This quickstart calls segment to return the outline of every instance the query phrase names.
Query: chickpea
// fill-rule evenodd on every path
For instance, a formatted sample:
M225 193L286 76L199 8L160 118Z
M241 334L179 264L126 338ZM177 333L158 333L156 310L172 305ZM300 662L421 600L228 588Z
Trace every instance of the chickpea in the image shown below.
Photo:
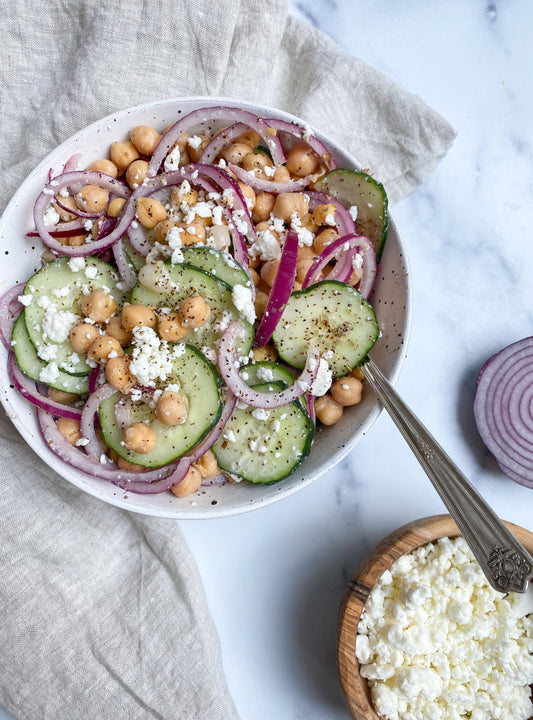
M202 326L208 321L211 314L211 309L207 302L200 296L194 296L185 299L181 302L179 310L179 318L182 325L187 328L197 328Z
M260 281L260 276L256 271L255 269L251 268L250 269L250 274L253 282L255 287L257 287Z
M308 212L308 213L304 214L300 219L302 226L311 233L316 233L317 227L313 219L312 215Z
M313 263L314 258L309 257L305 257L298 260L296 266L296 279L299 283L303 283L307 274Z
M193 206L197 203L199 196L198 190L192 189L187 192L182 192L181 187L174 187L171 194L171 204L178 207L183 203L189 206Z
M134 305L126 303L122 309L121 318L121 324L125 331L131 331L136 327L146 326L152 328L156 326L156 316L152 308L142 305Z
M197 140L192 144L194 136L187 139L186 148L183 148L187 156L194 162L198 161L203 151L209 140L209 138L205 135L202 134L195 137L201 137L201 141L198 145ZM181 162L183 163L183 159ZM179 147L179 140L178 145Z
M365 378L364 374L360 366L356 366L356 368L354 368L350 374L354 377L360 380L364 380Z
M130 371L128 358L123 357L114 357L108 358L105 368L105 375L107 382L122 393L127 394L136 383L137 379Z
M293 147L289 152L287 157L286 166L290 173L298 177L304 177L316 171L318 165L319 159L316 153L306 144L301 144Z
M114 178L118 178L118 168L114 163L107 159L100 159L93 162L88 168L88 170L105 174L110 176Z
M124 172L131 162L139 158L139 153L131 141L125 141L123 142L112 142L110 149L110 159L118 169L119 173Z
M161 338L170 342L178 342L184 339L190 332L189 328L183 326L180 321L177 313L170 313L168 314L160 314L158 321L158 331Z
M220 474L220 469L217 463L214 453L209 448L200 459L193 463L193 466L199 471L202 478L212 478Z
M59 196L56 203L53 203L54 207L59 215L61 221L68 222L76 219L76 214L69 212L65 208L69 208L72 210L79 210L74 197L70 196L65 197ZM57 203L61 203L61 205L57 204Z
M315 410L317 418L321 423L329 427L339 421L343 413L343 407L336 402L329 394L316 398L315 405Z
M269 287L272 287L279 268L279 260L269 260L264 263L261 269L260 274L261 277L266 283Z
M140 472L144 471L144 467L130 462L119 456L115 451L110 449L108 452L110 459L116 464L118 468L132 472Z
M115 313L117 306L114 297L101 288L98 288L83 298L81 310L84 316L87 317L97 323L101 323L109 319Z
M244 157L254 151L250 145L243 143L233 143L227 147L222 151L221 156L226 162L231 164L240 165Z
M130 139L132 143L139 152L144 155L152 155L161 139L159 132L150 126L142 125L135 127L130 133Z
M129 450L143 454L148 454L154 449L156 441L156 436L154 431L148 424L141 422L136 422L126 427L123 432L123 445Z
M333 228L326 228L315 236L313 243L313 247L317 254L319 254L332 242L339 237L337 230Z
M256 195L255 191L252 187L245 183L238 181L238 185L240 189L248 207L253 208L255 204L256 199Z
M200 219L196 219L188 224L184 223L180 224L184 231L181 236L182 245L187 246L204 243L206 235L206 231L205 226Z
M280 193L276 198L274 205L273 212L275 216L289 222L293 213L297 213L297 216L301 217L307 213L309 201L303 193Z
M70 393L53 388L49 388L48 396L52 401L68 405L70 404L79 397L77 394Z
M276 166L276 170L272 178L272 180L279 183L283 182L287 182L291 180L290 174L285 165Z
M259 145L261 141L261 137L259 133L253 130L250 130L236 138L236 142L245 144L249 145L253 150Z
M125 177L127 184L133 189L143 184L148 172L148 162L139 158L131 163L126 170Z
M125 198L114 198L109 204L107 211L107 215L110 217L118 217L120 214L125 203Z
M137 200L136 214L139 221L145 228L150 229L154 228L159 223L167 218L167 211L161 202L154 198L146 197L142 197Z
M167 243L167 235L170 230L175 227L178 227L178 223L174 221L166 219L158 223L155 227L155 241L163 245Z
M94 325L80 321L73 326L70 331L70 339L74 352L81 354L86 354L92 344L100 335L99 329Z
M61 417L56 420L56 427L61 434L71 445L75 446L77 441L81 439L80 421L68 418Z
M276 198L273 194L261 191L256 193L256 197L252 212L252 218L255 223L262 221L266 221L270 216L274 208Z
M115 316L111 317L106 327L106 334L117 339L122 346L126 346L132 343L132 332L125 330L122 326L120 316Z
M319 205L315 208L312 213L313 221L318 225L331 225L332 223L327 221L330 219L328 216L334 217L336 209L335 205L331 203Z
M312 246L303 246L298 248L298 260L311 258L313 261L316 257L316 254Z
M158 420L163 424L171 426L184 424L187 419L187 408L185 399L179 393L172 391L164 391L156 403L155 414Z
M244 156L242 160L242 168L248 171L254 171L255 176L262 179L271 179L264 171L264 167L273 167L273 162L267 155L261 152L251 152Z
M109 199L109 192L103 188L93 185L84 185L76 196L76 198L82 210L93 213L100 213L106 210Z
M276 349L270 345L253 348L252 353L252 358L254 362L258 362L267 361L276 362L278 355Z
M107 335L97 337L90 346L87 352L87 356L92 360L100 364L104 364L108 360L109 356L114 357L122 357L124 352L118 340L117 339Z
M59 238L60 241L65 241L65 244L72 246L80 246L85 244L88 237L87 233L74 236L71 236L67 238Z
M333 400L342 406L349 406L357 404L361 402L362 390L362 381L350 375L335 381L332 385L330 390Z
M268 294L262 291L258 290L255 296L255 308L257 316L263 316L265 312L269 297Z
M182 480L171 488L171 492L178 497L185 497L195 492L201 487L202 477L198 469L191 465L187 473Z

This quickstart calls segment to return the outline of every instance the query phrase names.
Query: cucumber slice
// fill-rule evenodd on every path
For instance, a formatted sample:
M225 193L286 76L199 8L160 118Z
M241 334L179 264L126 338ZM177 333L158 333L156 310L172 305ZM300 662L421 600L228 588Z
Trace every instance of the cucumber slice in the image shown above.
M74 353L68 334L72 324L82 317L81 308L82 301L85 294L99 288L105 288L115 299L119 310L124 302L124 293L117 286L121 279L110 265L93 257L85 258L84 267L76 271L70 257L61 257L47 264L30 278L25 286L24 295L31 297L31 301L24 311L25 322L29 337L38 354L55 345L55 361L60 369L74 375L86 375L91 370L85 357ZM56 340L47 336L43 324L46 317L57 333Z
M155 448L146 455L128 450L121 444L122 432L116 423L114 407L122 396L118 391L99 405L99 416L104 442L121 457L131 462L145 467L156 468L167 464L188 452L209 433L220 417L222 406L219 390L220 379L214 366L195 348L184 344L185 353L174 361L173 370L169 382L180 386L179 392L186 401L188 412L187 421L183 425L167 426L156 419L153 409L145 403L134 404L131 413L131 422L147 422L156 434Z
M282 317L272 336L280 358L293 367L301 369L305 366L308 349L311 343L317 345L321 355L327 360L334 377L340 377L345 375L358 365L375 343L380 333L374 310L358 291L346 284L335 281L324 281L312 285L305 290L293 292L287 304Z
M19 368L28 378L42 383L41 374L48 364L38 357L35 348L28 335L23 311L15 323L12 334L12 345ZM48 380L45 384L55 389L74 394L88 394L88 377L71 375L58 369L57 376L54 380Z
M233 475L238 476L252 483L260 484L277 482L288 476L303 460L309 454L314 434L314 426L308 414L297 401L286 406L267 411L255 409L251 407L236 407L229 419L220 438L216 442L212 448L220 468ZM283 383L274 382L254 386L259 392L275 392L283 388Z
M182 247L182 251L184 258L184 263L197 268L209 274L222 281L232 288L238 284L242 285L246 287L250 287L250 281L243 267L233 259L231 255L209 247L203 246Z
M208 303L211 309L211 315L206 324L190 332L186 339L187 343L193 345L209 356L216 350L216 344L224 329L232 322L241 318L232 300L232 290L228 285L202 270L186 264L175 264L165 263L164 266L168 272L167 278L160 292L146 287L140 282L132 289L131 304L143 304L158 308L178 309L181 302L186 298L199 295ZM240 341L239 350L242 357L247 356L251 348L253 339L253 327L247 322L242 320L246 336Z
M315 189L337 199L345 207L357 206L357 217L355 223L358 233L370 239L374 246L377 262L381 258L386 240L388 227L388 199L383 185L365 172L342 169L335 169L328 173L314 184Z
M295 382L295 376L289 369L278 363L270 361L260 361L243 366L240 370L240 375L246 384L250 386L272 382L283 382L287 388Z

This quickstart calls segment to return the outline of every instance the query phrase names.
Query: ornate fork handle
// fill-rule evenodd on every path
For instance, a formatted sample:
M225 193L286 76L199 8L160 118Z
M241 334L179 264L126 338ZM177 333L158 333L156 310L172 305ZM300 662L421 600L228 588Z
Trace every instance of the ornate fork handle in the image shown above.
M497 590L505 593L510 591L525 592L533 572L533 559L520 542L516 539L419 420L407 406L372 360L368 358L361 368L366 378L409 445L452 516L490 583Z

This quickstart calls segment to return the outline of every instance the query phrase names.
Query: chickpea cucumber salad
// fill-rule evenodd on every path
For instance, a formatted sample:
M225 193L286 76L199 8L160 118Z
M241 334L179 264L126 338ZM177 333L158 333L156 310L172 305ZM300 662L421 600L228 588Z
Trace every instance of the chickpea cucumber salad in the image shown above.
M279 118L261 117L241 108L217 106L192 111L165 129L144 125L133 126L128 139L111 142L108 155L79 170L80 155L72 155L60 169L50 169L48 181L34 202L32 237L43 242L42 266L26 282L15 285L0 299L0 336L7 349L10 384L36 408L39 427L46 444L63 462L132 493L149 494L168 492L182 498L207 485L246 481L268 485L288 477L310 452L317 426L337 423L346 407L360 403L363 387L359 366L380 335L375 313L368 301L387 235L387 199L383 186L365 172L337 168L329 149L306 126Z

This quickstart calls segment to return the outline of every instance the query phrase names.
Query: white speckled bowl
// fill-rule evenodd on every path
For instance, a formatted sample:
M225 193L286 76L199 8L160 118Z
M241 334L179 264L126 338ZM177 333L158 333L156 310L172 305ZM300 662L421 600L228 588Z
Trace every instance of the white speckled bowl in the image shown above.
M7 413L23 437L47 464L70 482L92 495L112 504L134 511L155 516L188 519L226 516L259 508L288 496L309 484L334 467L355 445L368 430L379 414L380 408L373 394L367 391L361 405L348 409L339 425L318 430L311 454L290 477L274 485L254 485L244 482L237 484L228 483L221 487L208 487L185 499L178 499L170 493L148 496L125 492L101 480L90 478L59 460L49 449L42 439L33 409L10 385L6 370L7 353L3 346L0 351L0 396ZM293 121L298 119L286 113L266 107L224 98L185 98L166 100L125 110L102 119L81 131L58 147L35 168L16 193L0 220L0 244L5 255L0 270L0 294L16 283L24 281L39 268L43 248L38 240L25 238L25 233L33 229L32 208L36 197L46 182L49 169L60 170L65 161L74 153L81 153L80 167L85 167L94 160L106 156L111 142L127 138L130 129L139 124L153 125L160 130L171 125L180 116L200 107L218 105L238 106L261 115L279 117ZM411 292L407 256L395 222L391 217L386 249L378 269L378 276L371 300L376 310L382 335L371 355L391 380L395 381L405 355L410 322ZM340 167L358 168L356 161L318 131L317 136L326 142Z

